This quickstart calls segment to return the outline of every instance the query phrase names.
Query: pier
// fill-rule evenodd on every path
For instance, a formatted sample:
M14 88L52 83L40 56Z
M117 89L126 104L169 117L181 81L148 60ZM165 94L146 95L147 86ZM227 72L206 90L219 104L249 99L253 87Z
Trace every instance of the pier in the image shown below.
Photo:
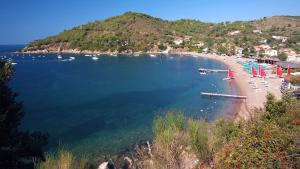
M241 99L247 99L247 96L235 95L224 94L218 93L211 93L201 92L201 95L206 96L222 97L230 98Z
M199 72L212 73L226 73L229 71L227 70L214 69L210 69L200 68L198 70Z

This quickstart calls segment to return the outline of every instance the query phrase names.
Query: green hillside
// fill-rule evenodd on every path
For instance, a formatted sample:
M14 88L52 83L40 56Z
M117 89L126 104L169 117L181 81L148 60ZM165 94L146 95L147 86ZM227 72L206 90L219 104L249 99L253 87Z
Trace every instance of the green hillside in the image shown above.
M22 52L31 52L41 50L48 52L58 52L73 49L79 51L85 51L83 50L102 52L121 52L125 53L140 52L158 52L164 50L168 47L175 49L180 48L191 51L202 51L203 48L209 48L211 51L228 54L235 54L235 47L242 47L251 50L254 45L259 45L262 40L267 40L274 48L285 47L289 47L293 48L300 53L300 21L299 17L281 16L268 18L247 22L240 21L234 22L212 23L205 23L195 20L184 19L175 21L167 21L144 14L131 12L127 12L122 15L110 18L102 21L98 21L75 27L70 30L66 30L54 36L32 42ZM271 38L274 35L287 36L289 41L283 44ZM180 39L184 42L176 45L174 41ZM262 33L253 33L257 29L262 30ZM231 31L240 31L232 36Z

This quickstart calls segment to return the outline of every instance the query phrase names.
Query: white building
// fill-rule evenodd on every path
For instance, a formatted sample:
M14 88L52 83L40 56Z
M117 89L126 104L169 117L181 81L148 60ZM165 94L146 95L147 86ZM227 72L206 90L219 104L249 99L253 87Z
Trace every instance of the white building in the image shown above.
M288 55L287 61L292 62L300 62L300 55Z
M281 36L272 36L273 39L278 40L284 42L288 41L287 40L287 37Z
M241 31L239 30L235 30L237 31L232 31L227 34L230 35L232 36L235 35L240 34Z
M178 40L174 40L174 43L177 45L179 45L183 43L183 40L181 39L176 39Z
M265 51L265 55L273 57L278 55L278 51L273 49L266 49Z
M253 33L262 34L262 31L260 30L253 30Z

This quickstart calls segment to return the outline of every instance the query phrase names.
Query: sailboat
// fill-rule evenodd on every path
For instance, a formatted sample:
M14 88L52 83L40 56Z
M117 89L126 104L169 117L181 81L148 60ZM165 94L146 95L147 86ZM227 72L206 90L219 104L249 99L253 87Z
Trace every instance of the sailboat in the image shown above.
M252 68L252 73L253 77L256 77L257 75L257 73L254 67L252 65L251 70Z
M291 72L290 64L289 66L288 64L287 75L288 76L290 76Z
M224 80L229 80L234 79L233 71L229 68L228 70L227 77L227 78L222 79Z
M276 74L278 77L282 77L282 68L278 66L276 69Z
M264 78L265 76L266 78L266 74L260 65L259 65L258 69L259 73L258 77Z

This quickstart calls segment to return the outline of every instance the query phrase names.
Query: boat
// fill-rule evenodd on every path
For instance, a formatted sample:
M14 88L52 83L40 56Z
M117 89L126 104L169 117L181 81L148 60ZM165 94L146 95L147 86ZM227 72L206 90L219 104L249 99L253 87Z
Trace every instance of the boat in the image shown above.
M222 79L224 80L229 80L234 79L233 71L229 68L228 70L227 77L227 78Z
M257 77L264 78L266 77L266 74L263 69L261 65L259 65L258 68L258 73Z
M254 67L252 65L251 69L253 77L256 77L257 75L257 73Z
M75 60L75 57L69 57L69 59L70 61Z
M15 65L18 63L13 62L10 64Z
M276 73L277 77L280 77L281 79L282 75L282 68L278 66L276 69Z
M92 55L87 54L84 56L88 56L88 57Z
M91 58L94 60L98 60L99 58L95 56Z
M57 56L58 59L62 59L62 56L60 55Z
M199 73L202 75L206 75L207 74L206 71L202 70L204 69L199 69Z
M156 55L152 54L150 54L150 57L154 58L157 57Z
M288 76L290 76L291 72L290 64L289 66L288 64L287 75Z

